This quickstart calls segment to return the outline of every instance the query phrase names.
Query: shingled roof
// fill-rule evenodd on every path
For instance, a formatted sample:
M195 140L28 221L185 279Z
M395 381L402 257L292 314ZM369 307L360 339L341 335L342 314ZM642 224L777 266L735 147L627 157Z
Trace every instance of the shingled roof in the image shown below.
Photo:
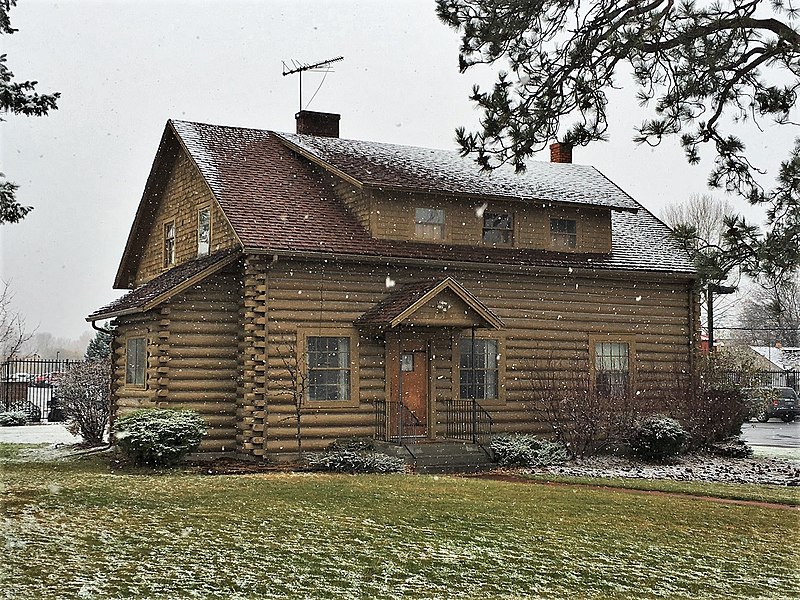
M184 262L159 275L150 281L94 312L87 317L86 321L95 321L138 312L143 312L152 308L195 283L220 270L237 259L239 252L235 249L229 249Z
M362 186L399 189L415 192L452 194L461 196L554 202L569 204L600 206L620 210L637 211L640 207L633 199L593 167L584 165L531 161L525 173L516 173L512 167L504 165L490 172L480 171L472 158L463 158L457 151L413 147L376 142L280 133L280 137L292 148L330 169L343 173L359 182Z
M523 177L525 182L541 181L533 188L555 194L560 189L576 203L587 203L590 197L600 202L605 197L608 206L623 209L612 213L612 252L608 254L579 254L520 248L508 249L373 239L334 194L324 177L299 150L301 142L305 152L314 151L354 177L372 185L382 185L397 181L409 186L410 164L424 165L428 150L333 138L327 139L259 130L171 120L169 125L198 167L246 250L311 254L319 253L346 256L447 261L501 265L587 267L601 269L693 273L694 269L687 255L672 238L667 227L593 168L574 165L540 163ZM431 151L430 158L439 157L417 182L421 189L437 176L441 165L455 159L452 152ZM392 171L388 157L394 148L411 158ZM381 159L360 166L357 156L374 149ZM438 189L455 182L453 171L443 168ZM523 182L508 186L522 196ZM383 165L379 173L370 170L378 161ZM482 193L492 190L484 186L473 189ZM563 186L559 188L559 172L563 174ZM352 145L350 154L343 150Z

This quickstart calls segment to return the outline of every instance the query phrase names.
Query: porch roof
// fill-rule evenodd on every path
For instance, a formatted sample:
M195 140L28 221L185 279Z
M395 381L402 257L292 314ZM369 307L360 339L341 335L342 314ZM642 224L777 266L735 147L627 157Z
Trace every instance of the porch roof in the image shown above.
M501 319L490 309L452 277L448 277L444 279L407 284L390 294L354 321L358 325L373 325L393 328L409 320L412 316L442 293L446 291L452 292L472 310L486 326L495 329L502 329L504 325ZM440 325L449 325L444 320Z
M190 260L172 268L139 287L89 315L86 320L92 322L124 315L145 312L157 306L168 299L239 259L240 254L237 249L232 248Z

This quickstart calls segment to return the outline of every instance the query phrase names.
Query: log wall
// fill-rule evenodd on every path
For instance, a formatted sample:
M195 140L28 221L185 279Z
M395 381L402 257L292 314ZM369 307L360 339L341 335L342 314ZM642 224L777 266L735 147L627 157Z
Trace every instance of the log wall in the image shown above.
M242 307L240 267L236 266L212 276L144 315L121 317L116 321L118 327L114 347L115 369L114 381L115 397L115 414L123 414L137 408L164 408L187 409L199 412L207 423L209 432L199 447L204 451L231 452L237 449L237 407L241 382L239 356L242 337ZM146 387L140 388L125 384L125 343L128 337L147 337L147 358Z
M146 225L148 232L143 246L144 251L136 270L134 283L136 287L164 272L164 224L171 221L175 223L176 244L175 253L176 265L197 256L198 209L207 207L211 208L211 252L234 246L238 241L224 214L189 157L182 149L176 158L159 204L151 221Z
M546 426L543 415L533 413L532 390L562 371L589 373L591 341L622 340L630 342L634 356L636 389L646 397L655 395L660 386L677 372L689 370L695 332L690 282L676 278L623 274L517 273L513 274L345 264L300 262L281 259L271 265L253 258L252 272L266 274L256 293L246 290L245 298L253 297L252 307L260 306L259 296L267 301L263 324L265 351L253 350L253 367L264 361L263 396L260 388L246 410L253 414L251 437L255 449L261 437L267 453L296 451L293 372L298 358L297 338L303 335L329 335L331 328L356 335L358 352L353 354L360 384L358 400L348 407L304 406L301 417L304 450L319 449L336 437L374 435L374 401L387 398L387 345L381 332L353 327L352 321L386 296L385 278L388 274L399 285L423 278L453 276L502 319L506 326L501 333L487 335L501 338L502 366L506 374L502 402L486 404L501 431L542 431ZM430 331L431 364L436 376L432 384L438 413L458 389L457 340L469 330L448 329ZM254 333L262 324L254 311ZM253 384L257 388L263 382L257 378Z

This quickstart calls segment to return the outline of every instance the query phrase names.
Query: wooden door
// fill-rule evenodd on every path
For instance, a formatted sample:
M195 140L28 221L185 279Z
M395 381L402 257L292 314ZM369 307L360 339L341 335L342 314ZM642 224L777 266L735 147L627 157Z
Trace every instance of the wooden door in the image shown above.
M403 403L414 417L404 418L404 435L427 436L429 407L428 394L429 387L428 368L428 356L424 345L406 342L401 345L400 360L400 366L402 397Z

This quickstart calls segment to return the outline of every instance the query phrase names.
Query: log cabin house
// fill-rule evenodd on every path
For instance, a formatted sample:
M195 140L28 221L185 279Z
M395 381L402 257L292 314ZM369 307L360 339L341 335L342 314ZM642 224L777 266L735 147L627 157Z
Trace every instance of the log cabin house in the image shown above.
M698 329L694 271L689 259L671 239L668 228L596 169L571 163L571 148L554 143L551 162L533 162L521 176L503 168L487 174L454 152L338 138L340 115L300 111L295 134L171 120L167 123L117 272L114 287L132 291L87 317L90 322L115 319L113 398L114 415L142 407L172 407L199 410L210 428L200 450L266 458L295 450L298 430L305 450L321 449L341 437L370 437L388 441L464 439L475 441L491 427L494 432L547 432L547 420L530 399L536 380L559 378L560 370L583 370L601 395L621 390L646 395L677 370L691 370Z

